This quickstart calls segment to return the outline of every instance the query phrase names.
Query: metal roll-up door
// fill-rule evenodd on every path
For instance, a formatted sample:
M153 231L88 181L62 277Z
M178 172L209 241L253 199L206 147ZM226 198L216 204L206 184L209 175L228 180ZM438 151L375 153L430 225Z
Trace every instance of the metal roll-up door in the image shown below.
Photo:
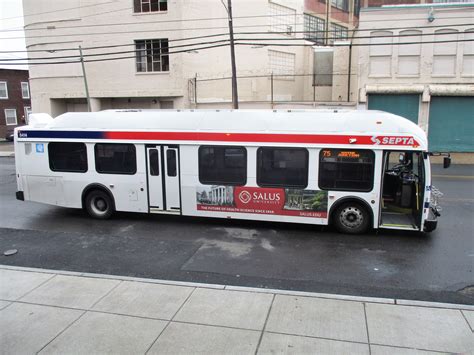
M428 128L429 149L432 151L453 152L474 152L474 97L440 96L431 96L430 109Z
M368 108L372 110L379 110L389 112L404 117L417 124L418 122L420 99L420 94L368 94Z

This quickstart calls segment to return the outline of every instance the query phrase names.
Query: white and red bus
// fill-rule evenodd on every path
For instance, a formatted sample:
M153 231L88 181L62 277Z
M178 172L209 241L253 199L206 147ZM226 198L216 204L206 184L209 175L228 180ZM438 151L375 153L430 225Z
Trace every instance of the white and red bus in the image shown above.
M422 129L404 118L380 111L326 110L165 110L159 111L109 110L90 113L66 113L54 119L45 114L32 114L28 125L15 130L15 147L18 199L40 202L65 207L85 209L93 218L105 219L118 211L303 223L322 225L333 224L339 231L347 233L362 233L370 227L419 231L432 231L436 226L437 209L430 198L432 185L426 135Z

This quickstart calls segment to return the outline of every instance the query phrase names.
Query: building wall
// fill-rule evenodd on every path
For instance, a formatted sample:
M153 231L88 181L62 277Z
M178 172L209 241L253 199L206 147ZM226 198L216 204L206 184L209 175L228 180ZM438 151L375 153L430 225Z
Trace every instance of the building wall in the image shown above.
M26 41L28 50L44 50L128 44L130 46L84 51L85 54L104 52L110 53L134 50L134 40L165 38L179 41L169 42L171 47L189 43L210 42L228 37L212 37L182 42L178 40L205 35L228 33L227 12L219 1L209 0L168 0L167 12L140 14L134 13L131 7L132 0L118 0L101 5L91 0L67 0L63 1L35 0L23 0L25 17ZM230 51L228 45L216 48L197 50L170 55L170 70L166 72L137 73L134 53L114 54L131 58L113 61L84 63L93 110L116 108L190 108L207 106L226 107L231 103L230 66ZM313 54L312 47L250 46L236 46L237 74L239 78L239 98L243 105L271 107L271 85L270 74L274 74L273 99L281 103L311 103L315 97L321 103L346 102L347 85L343 88L342 76L335 87L312 87ZM236 36L243 38L284 38L294 43L297 36L302 37L304 13L311 10L320 0L240 0L233 3L234 29ZM69 64L43 65L30 65L33 112L48 112L55 116L71 109L86 109L84 82L80 62ZM295 76L290 81L288 76L281 77L277 67L273 69L271 55L275 52L294 57L294 65L283 73ZM79 53L74 51L32 52L28 54L33 58L50 58ZM295 16L271 16L276 11L293 11ZM261 31L260 35L238 34L246 31ZM194 80L197 76L197 104L195 100ZM353 16L351 11L344 18L346 22L352 21ZM288 34L274 34L287 28L291 29ZM339 73L347 72L347 68L335 68ZM337 63L347 64L347 58L341 61L339 57ZM99 24L125 24L104 27ZM213 20L200 21L192 20L204 18ZM214 45L220 43L207 43L200 46ZM34 17L33 13L44 13ZM179 47L169 51L183 49ZM207 81L200 79L217 79Z
M464 61L472 60L468 54L472 51L472 42L440 43L427 43L419 45L398 45L398 43L419 41L428 42L445 40L466 39L471 35L469 31L474 30L474 25L462 26L458 25L466 23L466 18L474 16L474 6L446 7L436 6L433 13L435 19L432 23L427 20L432 8L423 6L419 7L398 9L394 8L362 9L360 20L360 30L356 36L371 36L371 29L375 30L382 28L401 27L399 19L404 18L403 26L419 32L420 36L410 37L393 37L393 45L387 46L370 47L371 39L361 39L357 41L364 45L359 47L359 102L362 107L366 107L368 94L372 93L387 94L421 94L419 125L426 130L428 129L429 101L433 93L444 92L448 95L457 95L464 96L473 94L474 74L472 66L464 65ZM453 30L456 34L435 36L436 27L423 28L432 25L442 26ZM388 31L387 35L399 35L404 29ZM380 38L371 42L388 42L392 38ZM447 73L451 66L455 67L451 75Z
M22 96L22 92L21 83L23 82L28 83L29 75L28 70L0 69L0 82L7 82L8 98L6 99L0 98L0 139L5 138L7 132L11 132L16 127L25 124L25 108L31 107L31 103L30 99L24 99ZM7 125L5 114L5 109L12 109L16 110L17 124L11 125Z

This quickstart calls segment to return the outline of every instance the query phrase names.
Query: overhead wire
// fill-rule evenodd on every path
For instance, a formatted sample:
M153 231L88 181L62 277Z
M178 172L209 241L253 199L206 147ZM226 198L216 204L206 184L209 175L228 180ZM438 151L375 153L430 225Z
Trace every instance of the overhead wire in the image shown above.
M116 34L139 33L150 32L149 28L148 30L118 31L101 32L79 33L57 34L53 34L33 36L28 36L28 38L69 37L83 35L87 36L94 35L107 35ZM160 32L181 31L210 30L226 29L228 27L223 25L224 26L180 28L164 29L159 29ZM235 28L247 28L266 27L270 25L266 24L253 24L251 25L234 25ZM21 36L19 37L0 37L0 39L6 40L15 39L21 39L25 37ZM43 28L40 30L47 31L60 29L67 27L57 27L53 28ZM431 26L413 26L413 28L428 28ZM346 29L348 32L359 31L356 27L355 29ZM304 21L303 23L297 23L291 24L297 26L304 25ZM472 16L464 16L458 18L467 18L472 19ZM433 25L430 27L448 26L449 25ZM178 21L174 20L175 21L164 21L167 22L171 22L175 23ZM87 25L79 25L86 27L94 27ZM473 23L468 23L464 26L469 26ZM364 31L368 31L371 29L360 29ZM135 24L144 24L142 21ZM458 23L451 26L460 26ZM274 15L261 15L266 17ZM179 22L183 22L186 20L179 20ZM32 30L34 29L26 29L26 31ZM94 14L95 16L100 14ZM453 17L447 17L448 19ZM160 22L154 22L155 24Z
M409 34L365 36L354 36L350 39L363 39L386 38L418 37L425 35L450 35L457 34L457 32L446 32L444 33L416 33ZM236 41L310 41L318 36L309 36L310 37L298 38L240 38L236 37ZM162 47L161 50L166 50L174 48L181 48L199 45L205 45L221 43L230 41L227 39L222 39L220 40L212 41ZM119 54L138 53L143 51L145 49L134 49L134 50L114 52L107 52L88 54L83 55L84 58L91 57L116 55ZM30 58L18 58L17 60L27 61L30 60L47 60L62 59L77 58L79 55L72 55L70 56L54 56ZM330 37L327 39L333 41L338 40L345 40L338 37ZM0 58L0 62L5 61L14 61L10 58L4 59ZM314 35L316 32L320 33L324 33L327 31L315 31L310 33L310 35ZM447 43L437 39L434 43ZM419 41L419 43L432 43L428 41ZM135 46L135 42L127 45L128 46ZM397 43L389 42L388 44L399 44ZM193 37L201 39L203 37ZM316 44L307 44L313 46ZM78 47L73 50L77 51ZM410 43L415 44L415 41ZM53 52L51 49L49 52ZM114 46L109 46L113 48Z
M100 24L75 25L67 26L54 26L56 30L65 29L98 27L122 26L129 25L158 24L166 23L187 22L209 21L222 20L227 20L227 17L209 17L203 18L180 19L151 21L129 22L102 23ZM237 16L233 16L233 20L244 19L283 17L289 16L294 17L303 17L306 15L312 16L317 15L325 15L325 13L305 13L301 14L276 14ZM48 27L40 28L26 28L29 26L35 26L39 24L56 22L60 21L62 22L65 20L51 20L38 23L27 24L24 28L13 28L0 30L0 32L16 32L25 30L29 31L48 30ZM83 15L80 17L83 18L121 11L131 9L130 6L126 8L118 9L106 12ZM449 19L472 19L472 16L454 16L442 17L438 16L436 20ZM380 21L381 20L372 20L367 20L357 21L358 24L367 22ZM420 18L411 18L411 20L423 20L427 17L422 17Z
M409 45L418 44L441 43L468 42L473 42L474 38L472 39L444 40L438 41L427 41L423 42L415 41L410 42L388 43L343 43L337 45L339 46L370 46L393 45ZM240 42L239 40L235 40L235 45L240 46L280 46L291 47L289 46L298 47L315 47L315 44L297 43L272 43L250 42ZM42 65L80 63L80 57L75 55L76 61L48 61L44 62L22 63L6 61L0 59L0 65ZM162 53L161 55L166 55L196 51L220 47L227 46L229 43L220 43L222 44L211 45L203 47L197 47L190 49L181 50ZM94 59L83 59L84 63L93 62L100 62L116 60L136 58L136 54L132 56L118 57ZM147 53L146 56L150 56ZM137 50L136 52L141 50Z
M474 25L471 23L465 23L467 24L445 25L417 26L401 27L391 27L355 30L351 30L350 32L363 31L369 31L376 32L380 31L403 30L426 28L433 28L446 27L450 28L455 27L464 27ZM18 50L14 51L0 51L0 53L17 53L26 52L30 53L37 52L51 52L72 51L76 51L77 47L75 48L67 48L45 49L32 49L21 51ZM224 36L228 36L228 31L223 33L213 34L198 36L184 38L168 39L169 42L178 42L197 39L210 38ZM129 43L127 44L120 44L97 46L85 47L81 48L85 51L97 49L116 48L120 47L133 46L135 43ZM249 31L245 32L235 32L236 36L240 35L277 34L287 34L287 31L274 31L270 32L266 31ZM317 30L315 31L293 31L294 34L303 33L309 33L314 34L330 32L337 32L334 30ZM413 36L423 35L432 35L433 33L424 33L420 34L413 34ZM444 35L444 33L439 33L436 35ZM401 35L393 35L397 37Z

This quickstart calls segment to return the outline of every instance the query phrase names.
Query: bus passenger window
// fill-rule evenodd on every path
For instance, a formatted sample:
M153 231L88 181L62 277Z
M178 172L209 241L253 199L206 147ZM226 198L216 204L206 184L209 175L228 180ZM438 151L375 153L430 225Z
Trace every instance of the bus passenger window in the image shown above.
M369 150L356 150L334 149L321 149L319 157L319 187L323 190L362 191L371 191L373 187L374 167L375 156L373 151Z
M176 151L173 149L168 149L166 153L167 157L167 175L171 177L173 177L177 176L177 168L176 155Z
M136 173L136 150L134 144L106 143L99 143L95 145L95 164L97 173L110 174L121 174L132 175Z
M307 149L303 148L282 148L262 147L257 150L257 185L264 187L288 187L303 188L307 187L308 181L308 158L309 154Z
M149 157L150 175L153 176L158 176L159 174L159 159L158 150L156 149L150 149L149 152Z
M51 170L57 172L73 172L82 173L87 172L88 168L87 159L87 152L85 143L65 142L52 142L48 144L49 165Z
M201 146L199 149L199 179L202 184L219 185L245 185L247 180L247 153L245 147L213 146Z

